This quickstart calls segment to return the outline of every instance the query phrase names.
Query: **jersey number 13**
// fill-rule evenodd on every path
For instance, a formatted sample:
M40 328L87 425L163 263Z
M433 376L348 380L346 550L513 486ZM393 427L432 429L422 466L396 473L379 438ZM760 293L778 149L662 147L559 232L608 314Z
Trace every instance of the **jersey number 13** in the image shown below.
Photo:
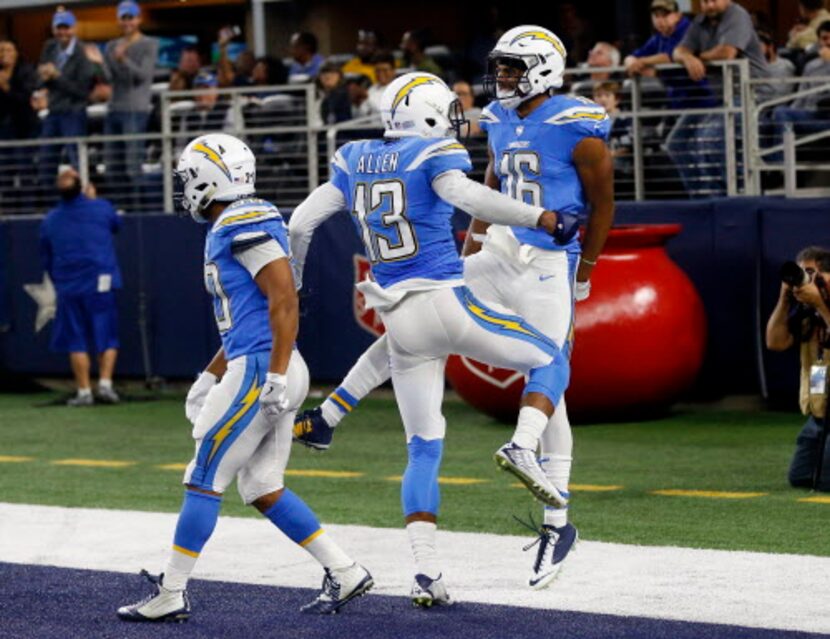
M357 220L368 257L372 263L403 260L417 254L418 244L414 229L406 214L406 192L403 182L396 180L382 180L370 183L356 183L355 188L352 213Z

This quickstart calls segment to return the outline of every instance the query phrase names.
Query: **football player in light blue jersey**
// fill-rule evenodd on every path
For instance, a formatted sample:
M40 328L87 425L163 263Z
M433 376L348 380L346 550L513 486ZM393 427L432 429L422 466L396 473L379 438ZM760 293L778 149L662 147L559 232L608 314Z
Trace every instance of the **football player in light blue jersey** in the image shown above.
M186 585L201 552L216 526L223 494L235 477L244 502L255 507L290 539L305 549L325 568L322 592L301 610L321 614L335 613L350 600L367 592L373 586L372 576L334 543L305 502L284 485L284 472L289 457L294 417L308 390L308 370L295 345L298 327L298 301L291 268L286 226L276 206L254 196L255 158L244 142L226 134L211 134L194 139L181 154L176 172L183 185L183 206L196 221L211 224L205 243L204 278L213 302L222 347L188 393L185 413L192 423L197 452L184 473L185 495L165 572L157 578L145 573L155 585L155 593L138 603L118 608L119 618L129 621L184 621L191 615Z
M562 84L566 53L559 39L545 28L530 25L513 28L504 34L490 55L487 87L494 100L482 113L480 125L488 134L490 159L485 183L515 199L587 218L587 229L581 244L575 236L568 241L552 243L540 230L516 226L492 225L477 219L472 223L464 249L464 280L479 299L512 308L570 355L574 302L589 297L589 279L613 220L613 165L605 141L611 124L602 106L585 99L554 94ZM390 378L386 337L381 338L363 354L338 388L321 405L298 416L294 438L313 448L324 449L329 445L334 427L373 389ZM577 531L567 518L567 507L546 506L529 586L539 589L552 583L577 539ZM559 403L540 440L544 472L562 495L568 496L573 441L564 400Z
M331 180L314 191L294 212L290 223L291 246L300 272L314 227L329 216L344 209L350 211L372 266L372 278L358 284L369 306L379 311L387 329L391 374L408 444L409 461L402 483L402 506L418 570L410 594L416 606L450 603L438 564L435 537L439 499L438 476L446 425L441 412L446 357L453 352L530 375L513 439L495 452L498 465L516 475L542 502L563 506L567 503L545 476L535 456L538 440L568 381L569 365L560 348L523 319L504 308L495 309L479 301L465 285L463 264L456 249L449 221L456 206L493 223L544 229L548 244L568 244L577 230L577 216L555 213L496 192L465 177L471 166L467 150L449 133L463 122L457 98L437 76L416 72L400 77L387 87L380 106L386 130L383 139L348 143L333 156Z

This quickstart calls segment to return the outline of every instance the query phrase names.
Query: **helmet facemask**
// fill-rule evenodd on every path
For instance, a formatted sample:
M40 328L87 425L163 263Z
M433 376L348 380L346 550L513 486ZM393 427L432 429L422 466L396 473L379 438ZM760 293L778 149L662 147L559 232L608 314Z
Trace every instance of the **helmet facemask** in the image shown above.
M484 89L488 98L499 101L506 109L515 109L523 102L537 95L548 93L549 89L541 87L534 87L534 82L531 78L531 71L546 59L535 54L522 56L494 50L488 57L488 73L484 77ZM499 67L506 67L519 73L518 77L509 76L508 80L515 81L515 87L511 89L502 87L499 82L500 78ZM546 76L549 72L544 69L536 75L537 84L540 76ZM503 83L506 78L501 78Z
M174 170L174 204L177 210L182 210L187 213L197 222L206 224L207 220L201 213L208 207L216 189L204 181L197 184L193 182L199 177L197 171L192 166L181 170Z

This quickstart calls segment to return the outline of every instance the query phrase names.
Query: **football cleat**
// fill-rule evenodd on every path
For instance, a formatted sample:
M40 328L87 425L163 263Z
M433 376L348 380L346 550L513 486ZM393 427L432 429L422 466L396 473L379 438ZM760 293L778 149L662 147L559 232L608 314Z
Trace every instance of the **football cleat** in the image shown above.
M434 580L423 574L415 574L410 596L414 607L427 608L437 605L451 605L452 601L443 582L441 573Z
M336 614L348 602L365 594L375 585L371 573L356 563L344 569L334 570L326 569L320 593L315 600L301 608L301 612L312 614Z
M536 498L547 505L562 508L567 506L568 501L555 487L546 476L537 459L535 451L520 447L512 442L508 442L495 452L494 459L498 466L516 476L530 491Z
M322 409L318 407L316 408L304 411L296 416L293 429L293 440L315 450L323 451L328 449L332 441L334 430L325 420L322 414Z
M574 548L578 538L578 532L575 526L569 523L559 528L549 525L542 525L539 531L539 537L533 542L522 549L526 551L538 544L537 554L532 569L532 574L529 580L529 586L533 589L539 590L545 588L551 584L559 574L564 561Z
M120 607L117 612L119 618L126 621L143 622L175 622L180 623L185 621L189 618L191 611L190 603L186 590L178 591L167 590L163 585L163 573L157 577L149 574L146 570L142 570L141 575L147 578L157 588L155 593L136 603L131 605Z

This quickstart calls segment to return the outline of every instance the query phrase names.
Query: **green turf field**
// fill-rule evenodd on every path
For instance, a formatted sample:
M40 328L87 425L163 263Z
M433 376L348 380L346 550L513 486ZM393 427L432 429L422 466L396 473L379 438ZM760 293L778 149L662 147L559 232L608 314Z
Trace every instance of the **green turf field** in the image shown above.
M826 534L830 503L801 502L812 494L788 488L784 476L802 418L798 414L695 411L651 422L588 426L575 429L575 459L571 516L585 539L629 543L830 555ZM177 511L181 500L180 469L158 469L159 465L186 463L193 451L189 425L183 417L182 397L84 409L34 406L54 397L47 395L0 395L0 501L138 510ZM300 471L342 471L359 476L328 477L288 476L288 484L314 507L324 521L394 527L401 525L398 479L406 462L402 430L393 399L369 399L339 427L331 451L319 454L295 445L289 469ZM441 525L447 529L518 534L523 531L511 516L540 515L540 507L491 461L492 452L509 437L510 429L452 400L446 404L448 430L442 476L452 482L442 486ZM736 499L652 494L658 490L689 490L737 493ZM256 516L231 489L223 514ZM127 462L133 465L114 467L55 464L64 459Z

